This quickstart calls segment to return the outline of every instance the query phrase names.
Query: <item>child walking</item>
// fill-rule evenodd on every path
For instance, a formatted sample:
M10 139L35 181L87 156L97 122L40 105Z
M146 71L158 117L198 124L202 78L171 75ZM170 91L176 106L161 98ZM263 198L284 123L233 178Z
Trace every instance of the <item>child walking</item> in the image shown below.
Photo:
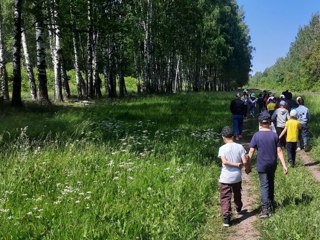
M222 164L222 169L219 180L220 186L220 196L221 210L223 218L223 226L228 227L231 223L231 206L232 192L236 208L236 212L240 213L243 205L241 197L241 186L242 182L241 169L243 165L247 165L246 151L242 145L234 142L233 139L233 133L232 129L228 125L222 129L221 135L225 144L219 148L218 158L221 158Z
M279 140L286 133L287 133L286 140L286 146L288 158L288 161L293 168L295 166L296 152L298 139L299 135L299 131L301 128L301 123L297 120L296 115L297 115L297 111L293 109L293 110L290 111L290 119L285 123L285 127L279 137Z
M259 121L261 128L261 130L255 133L250 142L249 147L250 148L248 156L249 160L247 165L249 165L247 168L250 166L250 162L256 150L258 151L257 158L257 163L256 168L259 175L260 183L260 188L262 207L262 211L259 218L265 218L269 217L270 213L275 206L274 195L274 185L275 173L277 166L277 157L279 158L282 165L283 170L284 174L287 174L287 169L284 158L283 154L282 149L279 145L279 140L277 134L270 130L271 118L270 114L265 111L259 115Z

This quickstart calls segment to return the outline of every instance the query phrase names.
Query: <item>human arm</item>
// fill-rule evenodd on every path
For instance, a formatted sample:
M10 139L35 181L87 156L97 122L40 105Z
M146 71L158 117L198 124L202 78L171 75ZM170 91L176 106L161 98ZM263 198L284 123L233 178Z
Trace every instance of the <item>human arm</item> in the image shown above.
M283 137L282 136L287 132L287 127L285 127L279 136L279 139Z
M242 162L238 162L236 163L228 161L225 156L221 156L222 163L227 166L233 167L237 167L240 168L244 165L243 164Z
M255 148L250 148L249 151L247 158L247 162L245 166L245 171L248 175L251 171L251 163L255 150Z
M277 116L277 112L279 111L275 110L272 115L271 118L272 121L276 121L275 120Z
M283 152L281 147L277 147L277 154L279 158L282 165L283 171L285 175L288 173L288 169L287 169L284 157Z

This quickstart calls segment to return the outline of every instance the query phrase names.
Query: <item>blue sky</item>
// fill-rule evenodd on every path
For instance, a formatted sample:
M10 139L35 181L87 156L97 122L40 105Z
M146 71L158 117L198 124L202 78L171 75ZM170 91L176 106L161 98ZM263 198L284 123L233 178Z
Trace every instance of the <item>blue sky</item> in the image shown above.
M318 0L237 0L239 6L242 7L245 13L245 21L249 27L252 45L256 49L253 53L252 68L252 74L258 71L262 71L266 68L272 66L278 58L286 56L289 50L291 44L295 39L300 27L308 25L313 14L320 12L320 5Z

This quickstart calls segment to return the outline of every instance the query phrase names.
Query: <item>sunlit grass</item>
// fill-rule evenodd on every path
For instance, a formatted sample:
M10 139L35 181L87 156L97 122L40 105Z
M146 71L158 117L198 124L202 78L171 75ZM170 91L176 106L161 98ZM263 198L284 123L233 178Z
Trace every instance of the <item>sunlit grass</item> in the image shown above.
M1 174L0 183L0 235L5 239L28 239L32 238L73 239L196 239L202 236L203 228L210 214L209 210L213 199L217 199L217 181L220 170L217 154L218 147L222 144L219 132L224 125L229 124L231 119L226 106L230 100L222 94L207 94L203 93L135 98L120 101L100 102L87 106L79 104L54 106L49 109L27 104L23 110L6 108L1 117L0 136L2 149L0 163Z

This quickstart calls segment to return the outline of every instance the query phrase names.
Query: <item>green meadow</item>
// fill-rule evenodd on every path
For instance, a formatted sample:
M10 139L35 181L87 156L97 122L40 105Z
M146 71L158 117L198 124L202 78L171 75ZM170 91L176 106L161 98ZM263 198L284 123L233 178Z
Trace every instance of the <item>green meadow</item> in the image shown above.
M0 163L0 239L218 239L232 233L232 227L226 231L222 226L219 206L218 179L220 171L220 161L217 157L217 151L222 142L219 133L223 126L232 124L228 106L233 97L233 93L185 93L178 95L150 96L139 97L133 96L120 100L104 100L88 103L75 102L43 107L28 103L21 109L14 109L5 105L1 107L0 144L1 148ZM276 178L276 199L279 206L275 214L265 221L258 221L257 225L263 239L319 239L320 218L318 213L320 194L320 188L300 162L297 168L289 170L288 176L283 176L279 167ZM310 124L313 148L311 154L316 157L319 153L317 121L319 97L308 95L306 103L310 107L314 121ZM253 184L258 184L258 178L253 170ZM251 125L252 132L256 126Z

